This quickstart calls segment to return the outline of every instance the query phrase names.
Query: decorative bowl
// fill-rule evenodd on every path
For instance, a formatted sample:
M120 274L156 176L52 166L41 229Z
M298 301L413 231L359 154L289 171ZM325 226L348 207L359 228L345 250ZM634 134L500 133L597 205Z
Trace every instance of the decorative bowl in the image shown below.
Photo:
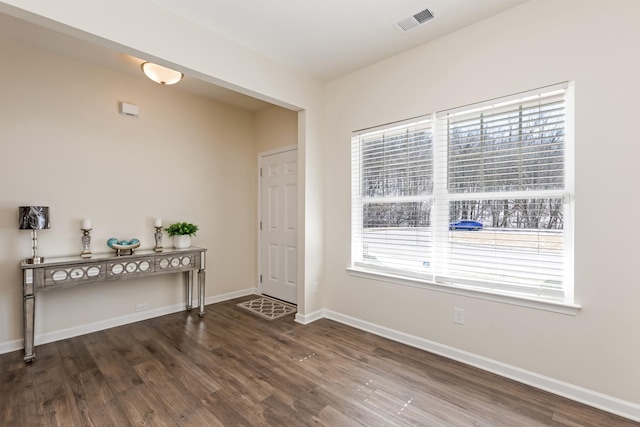
M120 255L120 251L130 251L131 254L133 254L135 249L140 246L140 241L137 239L132 239L128 241L126 240L120 240L115 238L111 238L107 240L107 245L111 248L115 250L117 255Z

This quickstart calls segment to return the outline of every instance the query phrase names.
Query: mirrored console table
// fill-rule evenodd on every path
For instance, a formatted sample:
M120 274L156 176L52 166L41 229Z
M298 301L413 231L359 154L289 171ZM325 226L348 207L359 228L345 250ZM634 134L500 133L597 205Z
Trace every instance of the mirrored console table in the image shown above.
M54 258L47 258L40 264L30 264L22 261L21 266L23 273L24 362L31 362L35 359L34 336L35 304L35 293L99 282L129 279L172 273L183 273L186 290L186 311L192 310L194 272L198 272L198 295L199 317L204 316L205 284L205 248L191 247L184 249L165 249L162 253L151 250L140 250L131 255L116 256L115 253L95 254L90 258L83 258L79 256Z

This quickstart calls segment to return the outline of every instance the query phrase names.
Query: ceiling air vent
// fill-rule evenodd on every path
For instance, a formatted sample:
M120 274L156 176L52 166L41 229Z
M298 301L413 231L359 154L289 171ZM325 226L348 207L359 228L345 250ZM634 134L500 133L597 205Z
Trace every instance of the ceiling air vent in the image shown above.
M433 13L428 9L424 9L406 18L399 20L396 24L399 28L405 32L409 31L430 20L434 18Z

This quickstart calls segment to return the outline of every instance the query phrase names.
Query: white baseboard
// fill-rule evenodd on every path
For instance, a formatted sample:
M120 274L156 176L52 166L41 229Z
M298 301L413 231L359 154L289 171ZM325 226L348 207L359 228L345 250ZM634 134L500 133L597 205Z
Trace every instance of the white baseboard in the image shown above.
M257 295L258 293L257 288L247 288L247 289L209 297L205 298L205 305L221 302L241 297L249 295ZM198 301L194 302L194 307L197 307L197 302Z
M311 323L315 321L326 317L326 315L325 310L318 310L318 311L305 315L298 313L296 313L295 317L295 321L304 325Z
M0 344L0 354L8 353L14 351L19 350L24 348L24 343L23 339L18 339L16 340L8 341L1 343Z
M185 304L182 303L140 312L74 327L55 331L37 335L34 338L35 345L39 345L57 341L115 327L185 310ZM253 288L249 288L244 290L208 297L204 300L206 305L257 293L257 289ZM14 340L0 343L0 354L20 350L24 348L24 339ZM192 302L193 308L193 312L197 314L197 300Z
M329 310L322 310L307 316L296 315L296 321L305 324L321 318L327 318L374 334L464 363L531 386L635 421L640 421L640 405L545 376L497 361L418 337L394 330Z

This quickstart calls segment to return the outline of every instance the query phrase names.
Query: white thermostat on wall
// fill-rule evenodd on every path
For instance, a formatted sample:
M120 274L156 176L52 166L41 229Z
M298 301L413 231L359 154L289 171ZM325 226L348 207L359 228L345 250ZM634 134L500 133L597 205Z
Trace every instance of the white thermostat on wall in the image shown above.
M128 116L137 117L139 116L139 106L136 105L123 102L119 102L119 110L120 114Z

